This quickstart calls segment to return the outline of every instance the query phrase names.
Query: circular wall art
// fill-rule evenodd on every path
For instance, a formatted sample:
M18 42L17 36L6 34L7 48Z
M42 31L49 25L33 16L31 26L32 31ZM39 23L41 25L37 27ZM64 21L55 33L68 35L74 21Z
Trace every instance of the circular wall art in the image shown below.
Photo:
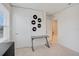
M32 30L35 31L38 29L35 27L33 27Z
M33 19L37 19L37 15L33 15Z
M30 22L34 25L37 23L35 22L37 21L33 20Z
M41 28L41 24L38 24L38 28Z
M41 22L41 18L38 18L38 22Z

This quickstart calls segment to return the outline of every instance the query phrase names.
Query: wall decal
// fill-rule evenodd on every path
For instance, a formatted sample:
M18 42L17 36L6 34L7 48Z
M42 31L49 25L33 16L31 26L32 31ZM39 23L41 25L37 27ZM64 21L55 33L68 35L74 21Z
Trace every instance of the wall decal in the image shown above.
M41 28L41 24L38 24L38 28Z
M33 27L32 30L35 31L38 29L35 27Z
M33 15L33 19L37 19L37 15Z
M41 18L38 18L38 22L41 22Z
M35 22L37 21L33 20L30 22L34 25L37 23Z

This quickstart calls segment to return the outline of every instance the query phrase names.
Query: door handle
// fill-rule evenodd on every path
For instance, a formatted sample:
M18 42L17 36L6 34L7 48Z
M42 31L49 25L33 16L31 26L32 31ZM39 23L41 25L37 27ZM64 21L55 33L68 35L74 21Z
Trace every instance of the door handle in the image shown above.
M19 33L16 33L17 36Z
M52 36L54 33L55 32L52 32Z

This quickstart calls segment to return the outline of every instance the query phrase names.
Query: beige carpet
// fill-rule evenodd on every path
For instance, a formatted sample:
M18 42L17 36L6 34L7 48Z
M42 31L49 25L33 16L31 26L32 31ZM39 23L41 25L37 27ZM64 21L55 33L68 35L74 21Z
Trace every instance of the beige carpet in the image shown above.
M31 48L22 48L16 49L16 51L15 55L18 56L79 56L79 53L76 52L64 47L60 45L58 45L55 47L48 48L44 46L36 47L35 46L35 51L33 52Z

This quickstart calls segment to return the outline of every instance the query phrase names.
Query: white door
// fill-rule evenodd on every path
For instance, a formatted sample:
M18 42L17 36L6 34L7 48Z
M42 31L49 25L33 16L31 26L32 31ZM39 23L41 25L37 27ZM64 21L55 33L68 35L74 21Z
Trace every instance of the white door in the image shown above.
M29 27L30 27L29 21L29 17L27 17L26 12L23 8L22 10L18 8L16 8L13 13L14 20L13 18L14 21L15 19L15 33L16 37L15 42L16 48L18 48L29 47L31 41L30 40L30 34L29 36L30 31Z

